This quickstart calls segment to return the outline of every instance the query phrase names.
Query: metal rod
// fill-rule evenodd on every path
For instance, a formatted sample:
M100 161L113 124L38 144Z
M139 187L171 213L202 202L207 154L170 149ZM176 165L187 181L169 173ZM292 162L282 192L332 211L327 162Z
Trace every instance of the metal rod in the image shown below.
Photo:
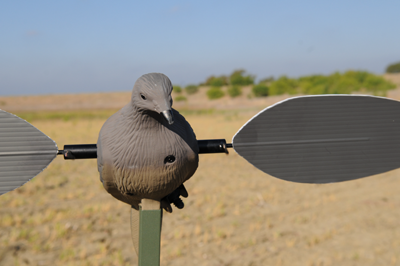
M97 158L97 145L95 144L75 144L73 145L64 145L64 150L60 150L59 149L58 154L62 154L64 157L64 159L93 159Z
M210 140L198 140L199 154L210 153L228 153L226 142L226 140L224 139L214 139Z
M64 145L64 150L58 150L57 155L63 155L65 160L76 159L93 159L97 158L97 144L74 144L72 145ZM224 153L228 154L228 148L233 148L232 144L227 144L225 139L212 139L210 140L198 140L199 154L220 153Z
M54 150L52 151L16 151L0 152L0 156L15 156L32 155L54 155Z

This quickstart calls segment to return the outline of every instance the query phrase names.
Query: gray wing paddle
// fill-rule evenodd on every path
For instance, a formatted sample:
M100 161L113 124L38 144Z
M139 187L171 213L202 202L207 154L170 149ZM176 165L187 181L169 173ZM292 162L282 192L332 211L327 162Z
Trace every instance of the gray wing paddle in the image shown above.
M57 155L57 146L55 142L36 128L24 120L10 113L0 110L0 195L4 194L21 186L45 169Z
M236 152L257 168L275 177L290 181L305 183L324 183L346 181L389 171L400 167L400 102L390 99L370 96L342 95L323 95L292 98L278 103L265 109L250 120L239 130L233 138L233 146Z

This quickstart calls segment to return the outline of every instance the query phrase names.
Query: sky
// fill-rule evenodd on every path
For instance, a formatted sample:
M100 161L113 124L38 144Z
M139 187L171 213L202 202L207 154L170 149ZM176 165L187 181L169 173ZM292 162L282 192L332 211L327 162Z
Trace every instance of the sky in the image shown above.
M109 1L72 0L68 1L21 1L0 1L0 96L102 92L131 90L137 78L146 73L157 72L166 74L173 83L181 86L200 83L211 75L228 75L236 69L243 69L260 79L271 76L278 77L282 75L293 77L316 74L329 74L336 71L361 70L382 74L389 64L400 61L400 22L399 17L400 1L339 0L333 1L242 1L135 1L131 0Z

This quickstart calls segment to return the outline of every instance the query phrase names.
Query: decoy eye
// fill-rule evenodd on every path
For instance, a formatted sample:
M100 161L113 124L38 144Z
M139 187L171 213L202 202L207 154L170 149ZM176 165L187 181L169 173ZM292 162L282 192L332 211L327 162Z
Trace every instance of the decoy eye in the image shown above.
M172 155L168 155L164 160L164 164L171 163L173 163L175 160L175 156Z
M140 94L141 98L144 100L146 100L146 97L142 94Z

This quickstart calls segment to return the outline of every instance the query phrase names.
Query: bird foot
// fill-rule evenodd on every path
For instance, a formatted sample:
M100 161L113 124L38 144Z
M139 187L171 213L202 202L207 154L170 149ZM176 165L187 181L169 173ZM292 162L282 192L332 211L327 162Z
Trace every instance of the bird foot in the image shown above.
M184 206L184 204L180 196L185 197L185 198L188 197L188 193L186 189L182 183L179 187L170 194L165 197L161 200L161 207L165 209L167 212L171 213L172 211L171 203L175 205L178 209L182 209Z

